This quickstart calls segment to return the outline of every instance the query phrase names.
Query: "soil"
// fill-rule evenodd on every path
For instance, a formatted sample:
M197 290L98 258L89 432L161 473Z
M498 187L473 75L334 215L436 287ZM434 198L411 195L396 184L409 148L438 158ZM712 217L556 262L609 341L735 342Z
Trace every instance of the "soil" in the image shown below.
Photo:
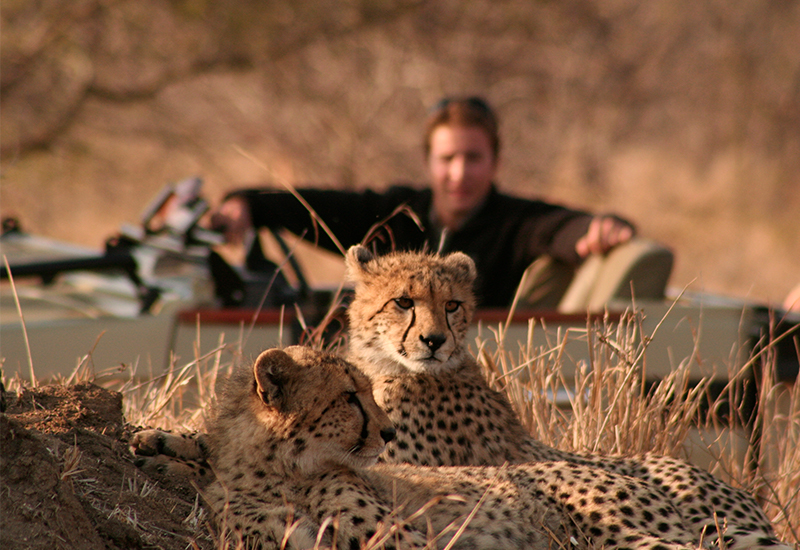
M50 385L23 391L19 397L7 392L7 411L0 414L0 540L2 549L121 549L154 548L184 550L189 547L206 549L214 547L206 522L207 517L194 490L167 478L154 480L135 467L127 442L136 428L126 423L122 413L122 395L89 383L73 385Z

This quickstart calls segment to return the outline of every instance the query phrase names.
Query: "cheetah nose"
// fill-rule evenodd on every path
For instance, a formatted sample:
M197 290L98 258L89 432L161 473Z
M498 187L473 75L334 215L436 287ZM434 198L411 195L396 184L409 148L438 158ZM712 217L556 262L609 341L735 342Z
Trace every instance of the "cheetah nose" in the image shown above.
M385 443L388 443L394 439L396 435L396 430L392 427L389 428L381 429L380 434Z
M434 334L427 337L420 336L420 340L429 348L431 352L435 352L444 344L446 340L446 336L442 334Z

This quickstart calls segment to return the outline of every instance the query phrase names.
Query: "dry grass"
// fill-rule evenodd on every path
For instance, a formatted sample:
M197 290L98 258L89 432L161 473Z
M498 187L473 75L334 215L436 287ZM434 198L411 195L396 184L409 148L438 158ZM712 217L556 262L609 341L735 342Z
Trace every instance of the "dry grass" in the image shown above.
M492 345L487 347L488 340L479 342L479 359L492 385L506 392L524 423L534 435L547 444L565 450L631 456L649 452L679 457L685 455L684 445L691 432L703 427L711 459L710 470L758 496L780 539L800 545L800 386L775 383L771 346L745 364L731 367L728 378L735 381L748 376L752 369L759 373L757 384L760 404L755 420L745 435L752 439L748 457L735 456L730 440L743 430L735 424L745 402L739 385L732 384L719 396L711 399L708 381L690 381L685 361L656 386L646 384L642 373L646 364L647 344L653 335L642 335L639 315L626 313L618 322L605 319L580 331L563 333L545 347L506 341L502 325L495 330ZM133 368L130 379L119 388L123 393L125 416L131 424L179 431L202 430L215 403L217 381L234 367L232 363L223 364L220 348L183 366L175 366L162 375L142 382ZM572 338L584 339L591 352L589 363L580 364L573 377L564 377L565 343ZM79 455L70 449L64 457L64 476L74 476ZM241 543L231 542L212 532L220 548L241 548ZM721 419L719 415L703 413L731 406L734 412ZM206 519L201 507L188 521L199 525ZM308 339L318 347L318 332ZM375 542L394 531L390 526ZM69 381L86 378L77 372ZM529 330L538 330L532 321Z
M480 344L479 358L491 383L507 393L526 427L540 440L549 445L564 450L617 455L637 455L647 452L675 456L681 447L696 415L706 385L704 381L690 390L688 370L683 363L656 387L648 389L641 374L643 362L646 356L646 338L641 338L641 325L636 315L624 315L617 324L605 319L602 323L562 334L545 347L521 346L516 342L506 342L501 328L495 332L496 352L489 353L486 346ZM564 352L567 340L584 339L590 351L591 362L579 364L573 378L565 378L563 366L567 359ZM536 327L532 323L529 327L529 342Z
M162 375L142 381L133 368L130 377L119 389L124 395L124 414L127 422L134 425L156 427L173 431L185 431L203 430L216 402L217 381L222 376L229 374L234 365L231 361L223 366L221 358L225 345L221 345L205 355L197 355L194 360L182 366L178 367L173 360L169 369Z
M653 335L642 334L640 316L626 313L618 323L605 320L576 333L564 333L544 348L505 341L502 325L494 331L496 348L479 341L479 360L493 386L506 392L527 428L539 439L550 446L569 451L634 456L649 452L686 459L686 442L690 435L698 434L710 457L709 470L727 481L757 495L781 540L800 545L800 384L775 383L775 359L772 346L743 365L733 365L727 374L730 381L721 393L712 394L709 380L690 380L687 358L657 385L647 384L644 376L648 344ZM578 365L574 377L564 377L565 343L572 338L585 339L590 351L591 363ZM759 406L753 421L743 428L742 419L747 418L746 399L741 381L751 379L753 370L759 374L756 380ZM749 439L746 455L737 454L737 437ZM529 325L529 342L536 326Z
M747 480L758 486L758 493L779 537L785 540L800 544L800 384L773 384L772 362L766 359L762 373L761 389L759 397L760 406L757 421L762 435L756 460L757 468L748 474Z
M565 333L543 348L505 340L501 326L495 332L496 352L480 342L479 358L492 384L507 393L528 429L546 444L565 450L632 456L648 452L680 457L685 453L684 445L691 432L704 427L712 459L711 470L758 496L781 539L800 544L800 385L774 384L773 357L769 350L744 365L731 367L729 380L739 380L757 365L760 406L751 434L760 434L759 445L751 445L751 456L735 456L726 438L735 438L742 430L734 424L739 414L729 414L724 418L703 412L725 406L742 407L744 399L740 387L732 383L719 397L711 397L707 380L690 381L686 360L655 387L645 383L642 374L647 355L647 343L653 335L642 335L640 317L630 313L617 322L606 319L581 331ZM215 399L216 379L233 365L220 365L220 353L212 353L145 383L125 385L126 416L132 423L176 430L201 429ZM565 345L569 338L583 338L591 351L591 362L579 366L573 378L564 377ZM222 549L239 545L220 542ZM384 536L392 535L389 527Z

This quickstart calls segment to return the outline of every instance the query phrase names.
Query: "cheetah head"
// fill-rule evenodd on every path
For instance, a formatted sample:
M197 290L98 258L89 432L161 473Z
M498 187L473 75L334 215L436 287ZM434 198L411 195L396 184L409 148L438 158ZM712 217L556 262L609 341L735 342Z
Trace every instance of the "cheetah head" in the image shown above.
M385 256L376 257L365 247L357 245L349 249L346 258L348 276L355 284L355 296L348 310L351 353L368 375L396 375L406 372L434 374L460 365L467 352L465 338L475 307L475 302L472 288L476 275L475 262L465 254L458 252L444 256L412 252L393 253Z
M238 391L230 391L221 403L215 430L215 447L235 463L242 457L253 463L264 463L282 471L309 473L340 465L357 468L373 465L395 433L391 421L374 401L370 380L354 366L340 357L301 346L292 346L284 349L273 349L261 352L248 376L240 373L238 381L228 383L238 385Z

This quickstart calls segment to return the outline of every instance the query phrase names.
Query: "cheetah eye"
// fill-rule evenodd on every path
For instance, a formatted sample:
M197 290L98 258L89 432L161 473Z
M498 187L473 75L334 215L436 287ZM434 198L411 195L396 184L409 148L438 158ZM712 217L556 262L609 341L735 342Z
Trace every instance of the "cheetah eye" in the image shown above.
M445 310L447 313L451 313L456 311L460 307L461 303L460 301L452 300L445 303Z
M350 404L358 403L357 392L353 391L345 391L344 394L346 397L346 401Z
M403 297L395 299L395 303L402 309L406 310L412 308L414 305L414 301L411 299L406 297Z

